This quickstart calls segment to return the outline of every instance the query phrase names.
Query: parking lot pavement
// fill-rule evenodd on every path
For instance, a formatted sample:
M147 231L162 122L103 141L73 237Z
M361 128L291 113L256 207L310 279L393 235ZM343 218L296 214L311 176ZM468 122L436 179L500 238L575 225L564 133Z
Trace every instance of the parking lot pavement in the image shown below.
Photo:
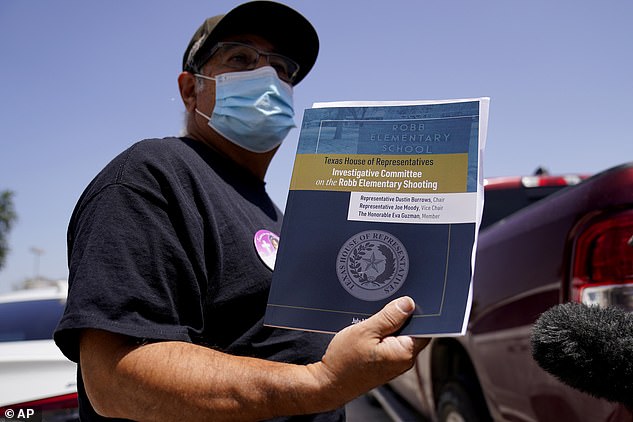
M387 414L376 400L366 395L363 395L349 403L346 407L347 422L392 422L392 419Z

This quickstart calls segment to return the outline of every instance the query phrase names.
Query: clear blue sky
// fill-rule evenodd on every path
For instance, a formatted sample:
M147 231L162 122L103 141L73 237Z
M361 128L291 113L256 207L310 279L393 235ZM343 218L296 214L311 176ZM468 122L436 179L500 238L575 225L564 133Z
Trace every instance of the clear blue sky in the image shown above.
M597 172L633 159L633 46L633 1L573 0L488 1L466 0L287 0L313 23L321 38L321 51L314 70L294 91L298 125L304 110L314 102L345 100L411 100L492 97L484 176L528 174L541 164L554 172ZM239 2L224 0L99 0L1 0L0 9L0 190L13 189L19 219L9 238L11 250L6 266L0 270L0 292L35 274L35 256L29 248L43 248L38 273L49 278L67 278L65 237L68 220L79 195L92 178L111 158L138 139L176 135L182 126L183 114L176 81L183 51L194 31L205 17L225 12ZM267 176L270 195L284 208L298 134L294 129L283 144Z

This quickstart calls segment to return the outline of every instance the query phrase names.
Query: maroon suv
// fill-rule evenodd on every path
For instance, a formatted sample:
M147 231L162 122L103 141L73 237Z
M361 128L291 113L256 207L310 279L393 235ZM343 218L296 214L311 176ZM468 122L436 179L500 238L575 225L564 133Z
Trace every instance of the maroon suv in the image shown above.
M633 310L633 162L606 171L589 178L582 176L552 177L541 171L536 176L489 179L486 184L484 214L478 241L473 286L473 303L467 334L462 337L435 338L420 356L414 368L385 387L375 390L375 397L392 412L400 412L410 404L420 420L459 421L633 421L632 413L622 405L595 398L568 387L540 368L532 358L530 340L532 325L542 313L556 304L573 301L602 306L618 306L629 311Z

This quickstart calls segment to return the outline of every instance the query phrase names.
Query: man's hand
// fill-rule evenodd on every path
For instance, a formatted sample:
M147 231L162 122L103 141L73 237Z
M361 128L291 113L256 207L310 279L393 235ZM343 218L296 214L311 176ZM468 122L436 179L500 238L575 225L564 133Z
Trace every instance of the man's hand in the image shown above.
M402 297L389 303L379 312L366 320L343 329L333 339L327 349L322 361L313 368L325 376L327 384L332 388L332 392L342 403L346 402L367 391L388 381L412 367L419 352L430 342L430 338L415 338L408 336L393 336L405 323L415 308L415 302L409 297Z

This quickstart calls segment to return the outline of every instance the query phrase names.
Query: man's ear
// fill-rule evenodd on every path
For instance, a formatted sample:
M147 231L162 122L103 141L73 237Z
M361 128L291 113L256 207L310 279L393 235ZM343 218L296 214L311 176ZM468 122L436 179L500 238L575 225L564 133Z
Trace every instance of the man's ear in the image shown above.
M185 71L180 74L178 78L178 82L180 94L186 109L188 112L192 112L195 110L197 97L196 94L196 80L195 76L191 73Z

